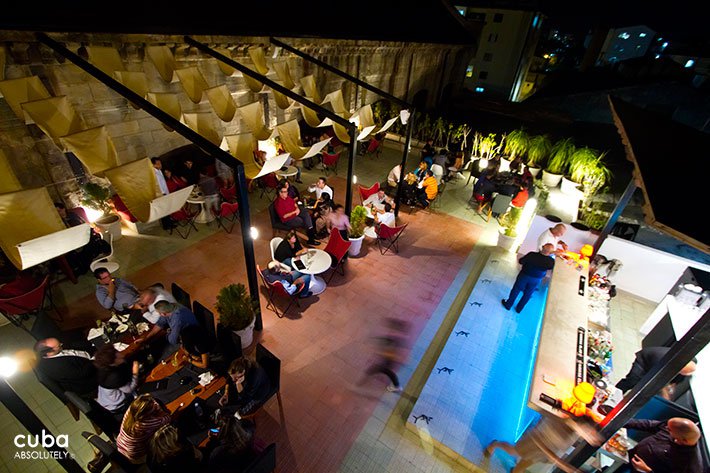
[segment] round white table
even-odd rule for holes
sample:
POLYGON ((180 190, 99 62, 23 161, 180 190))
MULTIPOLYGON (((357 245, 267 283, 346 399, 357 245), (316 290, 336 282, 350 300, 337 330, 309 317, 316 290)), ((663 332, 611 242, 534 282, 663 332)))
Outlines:
POLYGON ((276 171, 277 176, 284 178, 287 178, 298 174, 298 169, 294 166, 287 166, 286 169, 281 169, 276 171))
POLYGON ((219 195, 215 195, 205 196, 201 194, 196 196, 191 195, 186 201, 187 203, 201 206, 200 207, 200 213, 195 218, 195 222, 205 224, 215 220, 215 216, 211 208, 219 203, 219 195))
POLYGON ((321 294, 326 288, 326 284, 324 280, 316 275, 326 272, 331 266, 331 256, 323 250, 317 249, 309 249, 307 253, 299 257, 293 258, 291 264, 294 270, 304 274, 312 275, 309 289, 313 294, 321 294), (305 269, 300 269, 294 264, 298 259, 305 264, 305 269))

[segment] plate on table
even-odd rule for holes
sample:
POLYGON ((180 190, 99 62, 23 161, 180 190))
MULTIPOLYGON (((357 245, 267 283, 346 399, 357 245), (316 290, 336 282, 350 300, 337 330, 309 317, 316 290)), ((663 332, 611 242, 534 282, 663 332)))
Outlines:
POLYGON ((116 329, 117 334, 118 333, 122 333, 129 329, 127 324, 125 324, 121 323, 116 329))

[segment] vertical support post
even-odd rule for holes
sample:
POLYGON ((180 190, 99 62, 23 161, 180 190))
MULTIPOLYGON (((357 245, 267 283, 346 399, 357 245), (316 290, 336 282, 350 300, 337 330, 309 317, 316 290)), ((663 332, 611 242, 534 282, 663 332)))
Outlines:
MULTIPOLYGON (((361 107, 360 102, 360 88, 357 83, 353 83, 355 88, 355 110, 357 110, 361 107)), ((360 75, 361 59, 359 55, 357 55, 356 58, 356 76, 358 79, 360 75)))
POLYGON ((357 136, 355 127, 349 130, 350 143, 349 150, 348 164, 345 207, 346 213, 349 217, 351 212, 352 204, 352 193, 354 168, 355 158, 357 150, 357 142, 356 140, 357 136))
POLYGON ((260 304, 258 281, 256 273, 257 269, 255 259, 253 240, 251 236, 250 212, 248 200, 246 177, 245 178, 244 167, 235 165, 232 168, 235 174, 236 190, 236 196, 240 214, 240 222, 248 285, 250 295, 256 306, 256 317, 254 330, 263 330, 263 323, 260 304))
POLYGON ((407 124, 407 133, 404 148, 401 164, 400 174, 400 178, 397 186, 397 190, 395 200, 395 210, 394 208, 395 218, 397 217, 400 209, 401 195, 405 173, 407 159, 412 137, 416 110, 413 107, 407 124))
MULTIPOLYGON (((30 435, 37 436, 40 440, 43 436, 43 432, 47 434, 53 434, 50 430, 36 415, 15 391, 10 385, 4 377, 0 377, 0 401, 27 430, 30 435)), ((64 470, 70 473, 85 473, 84 469, 71 457, 69 452, 65 448, 57 446, 55 441, 53 446, 44 448, 52 454, 52 458, 56 460, 64 470)), ((55 440, 55 436, 51 439, 55 440)))
POLYGON ((596 255, 599 249, 617 221, 626 206, 629 202, 633 195, 633 194, 637 187, 633 176, 609 218, 597 240, 595 241, 593 254, 596 255))

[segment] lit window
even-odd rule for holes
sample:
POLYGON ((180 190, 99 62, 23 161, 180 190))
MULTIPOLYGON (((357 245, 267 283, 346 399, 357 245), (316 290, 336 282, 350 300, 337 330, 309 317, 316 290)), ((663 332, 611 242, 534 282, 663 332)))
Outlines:
POLYGON ((473 77, 474 66, 473 65, 469 65, 466 69, 466 77, 469 78, 473 77))
POLYGON ((639 37, 641 37, 642 38, 647 36, 647 34, 645 33, 639 33, 639 37))
POLYGON ((668 42, 664 42, 661 47, 664 49, 670 44, 668 42))
POLYGON ((458 8, 458 13, 463 16, 465 16, 465 8, 458 8))
POLYGON ((694 61, 693 59, 689 59, 685 64, 684 68, 690 68, 694 65, 694 61))
POLYGON ((630 36, 627 32, 623 32, 618 35, 618 38, 626 40, 626 39, 630 38, 630 36))
POLYGON ((479 93, 483 93, 485 89, 482 87, 476 87, 475 90, 475 92, 479 93))

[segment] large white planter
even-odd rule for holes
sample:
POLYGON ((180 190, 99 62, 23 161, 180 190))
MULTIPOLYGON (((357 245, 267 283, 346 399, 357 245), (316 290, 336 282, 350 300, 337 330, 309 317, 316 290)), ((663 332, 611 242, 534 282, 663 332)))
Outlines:
POLYGON ((578 187, 581 185, 565 177, 562 177, 560 186, 562 193, 569 195, 573 195, 578 193, 578 187))
POLYGON ((350 249, 349 247, 348 252, 349 256, 357 257, 360 253, 362 245, 362 243, 364 239, 364 233, 363 235, 357 238, 348 238, 351 243, 350 249))
POLYGON ((510 171, 510 165, 511 161, 505 158, 501 157, 500 160, 499 172, 506 172, 510 171))
POLYGON ((118 240, 122 237, 121 224, 121 220, 119 216, 115 214, 111 214, 98 218, 94 223, 103 233, 107 232, 111 234, 114 242, 118 240))
POLYGON ((241 346, 243 350, 248 347, 252 344, 253 340, 253 332, 255 324, 255 317, 249 326, 242 330, 234 331, 240 337, 241 341, 241 346))
POLYGON ((558 186, 563 176, 562 174, 554 174, 544 170, 542 172, 542 181, 548 188, 553 188, 558 186))
POLYGON ((537 177, 541 170, 541 168, 537 167, 532 167, 528 166, 528 169, 533 177, 537 177))
POLYGON ((516 237, 508 236, 504 234, 505 229, 500 229, 498 235, 498 239, 497 246, 507 251, 511 251, 516 241, 516 237))

